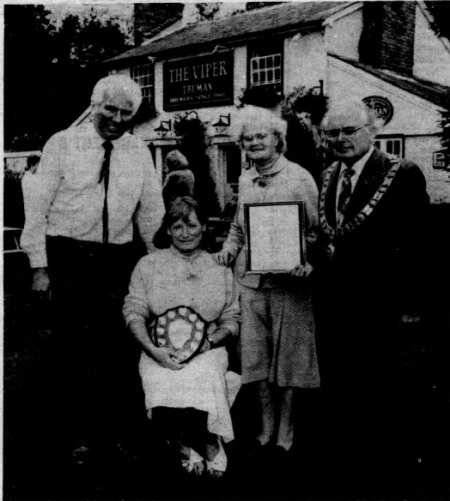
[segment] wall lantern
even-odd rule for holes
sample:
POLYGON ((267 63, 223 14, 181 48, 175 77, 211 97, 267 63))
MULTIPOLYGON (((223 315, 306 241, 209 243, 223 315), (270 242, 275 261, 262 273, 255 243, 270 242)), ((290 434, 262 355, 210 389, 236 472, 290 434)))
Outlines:
POLYGON ((184 117, 186 120, 190 120, 194 119, 198 120, 199 119, 199 115, 198 115, 197 111, 193 110, 189 111, 187 111, 184 115, 184 117))
POLYGON ((324 84, 323 80, 319 80, 319 85, 311 88, 312 94, 314 95, 318 95, 323 96, 324 94, 324 84))
POLYGON ((167 136, 172 130, 172 120, 161 120, 160 125, 154 129, 157 134, 159 138, 163 138, 167 136))
POLYGON ((228 129, 231 123, 231 115, 230 113, 226 115, 219 115, 219 119, 216 123, 212 124, 215 129, 216 134, 219 135, 226 135, 228 131, 228 129))

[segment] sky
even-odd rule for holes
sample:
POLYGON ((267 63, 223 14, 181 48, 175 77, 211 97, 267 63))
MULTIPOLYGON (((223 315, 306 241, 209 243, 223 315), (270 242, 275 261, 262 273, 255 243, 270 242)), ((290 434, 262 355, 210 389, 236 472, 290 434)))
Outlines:
POLYGON ((133 5, 131 2, 88 3, 76 2, 67 3, 59 2, 45 3, 47 9, 52 12, 52 16, 57 22, 62 20, 67 14, 76 14, 80 15, 87 14, 93 6, 100 16, 104 15, 110 17, 116 17, 123 18, 124 22, 131 20, 133 5))

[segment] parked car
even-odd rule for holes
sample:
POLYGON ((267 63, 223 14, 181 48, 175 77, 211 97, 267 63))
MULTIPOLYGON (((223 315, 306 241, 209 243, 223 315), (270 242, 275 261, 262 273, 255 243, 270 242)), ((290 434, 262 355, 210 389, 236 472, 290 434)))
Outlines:
POLYGON ((15 227, 4 227, 3 236, 3 266, 4 288, 5 296, 16 293, 23 293, 26 289, 28 282, 30 271, 28 259, 26 255, 20 246, 20 236, 23 229, 15 227))
POLYGON ((48 332, 51 324, 51 304, 47 297, 31 294, 31 271, 28 258, 20 246, 21 227, 4 227, 3 234, 3 257, 4 299, 4 335, 6 351, 10 353, 16 349, 21 349, 30 341, 29 336, 30 332, 48 332))

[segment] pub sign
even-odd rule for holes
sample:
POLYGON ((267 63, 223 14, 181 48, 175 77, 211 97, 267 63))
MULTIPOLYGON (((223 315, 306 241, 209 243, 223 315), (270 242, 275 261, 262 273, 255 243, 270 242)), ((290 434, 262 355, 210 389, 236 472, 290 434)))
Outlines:
POLYGON ((233 51, 225 52, 164 63, 163 72, 163 102, 165 111, 170 111, 222 105, 233 104, 233 51))

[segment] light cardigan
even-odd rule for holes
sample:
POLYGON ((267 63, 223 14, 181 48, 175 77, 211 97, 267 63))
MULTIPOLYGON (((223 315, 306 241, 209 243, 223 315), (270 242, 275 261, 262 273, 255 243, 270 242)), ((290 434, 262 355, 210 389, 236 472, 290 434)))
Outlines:
MULTIPOLYGON (((238 335, 239 309, 238 298, 234 284, 231 270, 217 264, 209 253, 201 251, 192 256, 185 256, 173 248, 151 253, 140 260, 132 275, 129 292, 125 300, 124 315, 128 323, 134 319, 142 319, 151 320, 154 315, 159 315, 168 309, 181 305, 190 306, 208 322, 214 321, 218 326, 226 328, 234 335, 238 335)), ((194 408, 207 413, 207 427, 209 432, 221 436, 227 442, 234 438, 230 409, 240 385, 240 376, 227 370, 228 358, 225 347, 219 347, 197 355, 180 370, 173 370, 163 367, 143 351, 139 363, 139 370, 145 395, 145 404, 150 416, 153 407, 194 408)))
MULTIPOLYGON (((83 241, 102 242, 102 218, 104 198, 104 183, 98 183, 105 150, 102 144, 105 140, 96 132, 93 123, 60 131, 50 138, 44 148, 36 178, 25 205, 26 220, 21 239, 22 247, 28 255, 32 268, 47 266, 46 236, 63 236, 83 241)), ((164 211, 160 182, 157 177, 149 150, 137 136, 126 133, 112 142, 113 148, 111 155, 108 197, 109 221, 109 243, 120 244, 130 242, 133 237, 133 218, 135 214, 140 234, 148 250, 153 249, 152 238, 160 224, 164 211)))
MULTIPOLYGON (((306 232, 307 252, 317 239, 318 221, 318 191, 314 179, 308 171, 297 164, 291 162, 281 155, 270 171, 264 172, 264 176, 269 176, 266 180, 266 186, 261 186, 258 182, 259 174, 255 167, 243 172, 239 180, 238 204, 234 220, 231 224, 230 230, 227 238, 222 248, 228 251, 237 258, 235 268, 236 277, 239 283, 248 287, 257 288, 262 284, 261 275, 246 274, 246 244, 244 226, 244 203, 282 202, 295 201, 301 201, 305 203, 306 221, 306 232)), ((275 277, 264 280, 264 286, 278 285, 283 277, 275 277)))
POLYGON ((123 312, 127 323, 134 319, 148 319, 163 313, 168 309, 182 305, 191 307, 208 322, 215 321, 217 325, 226 328, 233 336, 238 334, 240 314, 237 293, 232 274, 229 269, 217 264, 209 253, 201 251, 192 256, 185 256, 173 248, 153 252, 142 258, 138 263, 132 275, 128 294, 125 299, 123 312))

